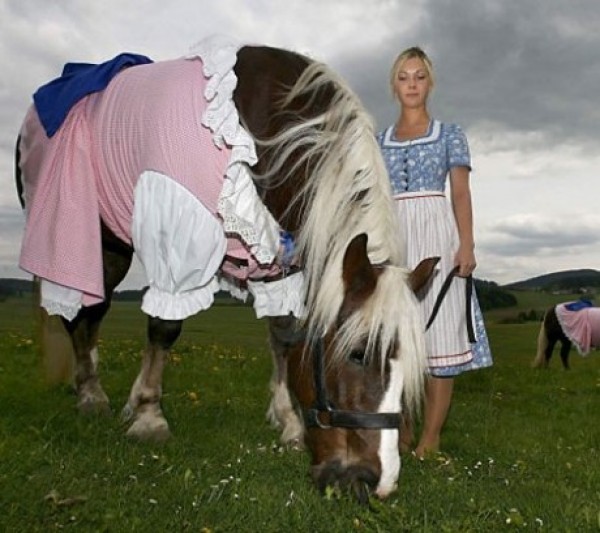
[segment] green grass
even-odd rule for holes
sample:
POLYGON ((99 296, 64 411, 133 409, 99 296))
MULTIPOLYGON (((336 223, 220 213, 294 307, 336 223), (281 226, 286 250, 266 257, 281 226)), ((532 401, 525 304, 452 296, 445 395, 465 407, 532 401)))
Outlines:
MULTIPOLYGON (((264 322, 253 319, 253 311, 247 307, 219 306, 188 320, 165 373, 163 406, 175 436, 162 447, 127 440, 117 415, 138 372, 146 321, 135 303, 116 303, 102 330, 100 373, 116 414, 111 417, 80 417, 75 409, 75 398, 67 387, 48 388, 41 377, 29 300, 13 300, 0 304, 0 531, 41 531, 65 529, 79 531, 318 531, 560 531, 600 531, 600 481, 598 412, 600 389, 600 357, 571 355, 572 371, 562 371, 557 353, 548 371, 532 371, 538 323, 507 325, 494 322, 503 314, 489 313, 489 332, 495 359, 495 367, 458 378, 453 405, 443 439, 444 454, 426 461, 404 458, 399 491, 384 502, 373 502, 371 510, 337 494, 319 495, 310 483, 308 454, 284 450, 277 444, 278 434, 265 423, 271 365, 264 322)), ((535 301, 533 296, 522 308, 529 309, 535 301)))

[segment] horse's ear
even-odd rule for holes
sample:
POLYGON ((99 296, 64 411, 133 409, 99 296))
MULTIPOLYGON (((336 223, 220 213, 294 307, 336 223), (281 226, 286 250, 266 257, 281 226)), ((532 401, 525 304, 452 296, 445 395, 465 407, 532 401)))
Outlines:
POLYGON ((414 293, 418 293, 426 284, 430 279, 433 273, 434 268, 440 260, 440 257, 431 257, 421 261, 409 275, 409 285, 414 293))
POLYGON ((365 232, 354 237, 347 247, 343 261, 343 279, 345 290, 347 300, 356 305, 358 305, 371 295, 376 286, 377 280, 377 276, 374 269, 371 264, 367 252, 367 242, 368 238, 365 232))

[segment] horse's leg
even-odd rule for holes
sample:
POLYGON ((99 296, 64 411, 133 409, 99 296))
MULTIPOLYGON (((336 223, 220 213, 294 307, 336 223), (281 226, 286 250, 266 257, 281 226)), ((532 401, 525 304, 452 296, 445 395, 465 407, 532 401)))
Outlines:
POLYGON ((550 360, 553 354, 554 349, 558 340, 557 338, 550 338, 544 354, 545 355, 544 362, 544 368, 548 368, 550 363, 550 360))
POLYGON ((286 349, 293 340, 295 333, 295 319, 290 316, 285 317, 269 317, 269 335, 273 361, 273 371, 270 383, 270 388, 272 395, 270 404, 267 414, 267 418, 273 426, 281 430, 280 439, 282 443, 298 448, 304 448, 304 426, 293 404, 288 386, 288 367, 286 353, 286 349))
POLYGON ((75 369, 74 384, 78 398, 77 408, 83 413, 90 413, 99 412, 106 413, 110 412, 109 399, 102 388, 97 371, 97 344, 99 328, 101 321, 108 309, 109 305, 104 302, 100 304, 82 308, 73 321, 62 320, 73 344, 75 359, 75 369))
POLYGON ((113 291, 125 276, 131 264, 132 252, 131 248, 120 241, 102 225, 102 252, 105 290, 105 300, 99 304, 87 307, 83 307, 73 321, 62 320, 71 337, 75 355, 75 386, 78 397, 78 407, 81 412, 109 412, 109 399, 102 388, 97 371, 98 355, 97 344, 100 325, 103 318, 110 307, 113 291))
POLYGON ((134 420, 127 432, 127 436, 145 440, 165 441, 170 435, 168 423, 163 414, 160 405, 160 401, 162 393, 162 375, 167 356, 171 347, 180 335, 183 320, 165 320, 154 317, 149 317, 148 324, 148 343, 144 353, 141 370, 135 381, 122 414, 125 421, 134 420))
POLYGON ((560 356, 562 361, 563 367, 566 371, 570 369, 569 362, 569 355, 571 348, 572 344, 570 340, 565 337, 562 341, 561 345, 560 356))

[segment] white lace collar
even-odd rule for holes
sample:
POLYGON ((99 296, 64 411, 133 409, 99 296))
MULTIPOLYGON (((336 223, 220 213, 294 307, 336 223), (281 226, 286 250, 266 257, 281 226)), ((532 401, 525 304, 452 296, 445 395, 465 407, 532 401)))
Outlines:
POLYGON ((403 147, 433 142, 439 139, 441 131, 441 122, 437 120, 431 120, 426 135, 413 139, 403 140, 401 141, 394 138, 395 125, 388 127, 385 131, 383 141, 383 146, 398 147, 403 147))

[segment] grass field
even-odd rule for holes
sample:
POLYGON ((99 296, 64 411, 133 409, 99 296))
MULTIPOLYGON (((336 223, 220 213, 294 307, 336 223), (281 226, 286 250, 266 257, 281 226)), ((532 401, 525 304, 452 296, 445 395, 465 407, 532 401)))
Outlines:
MULTIPOLYGON (((557 353, 548 371, 531 370, 539 324, 501 324, 496 321, 517 310, 488 313, 488 327, 495 359, 495 367, 458 378, 455 399, 443 439, 443 455, 421 462, 409 456, 404 458, 399 491, 384 502, 373 501, 370 509, 335 494, 319 495, 310 483, 307 454, 282 449, 277 442, 278 434, 265 423, 270 365, 264 322, 254 320, 251 308, 221 305, 187 321, 165 374, 163 407, 175 437, 161 447, 126 440, 117 415, 138 372, 146 322, 135 303, 117 303, 103 327, 100 372, 115 413, 112 417, 81 417, 76 413, 74 396, 67 387, 48 388, 41 376, 29 300, 10 300, 0 304, 0 531, 121 531, 268 532, 425 531, 600 531, 600 469, 599 456, 600 358, 596 353, 585 359, 572 352, 572 371, 562 371, 557 353)), ((526 310, 551 304, 527 293, 520 307, 526 310)))

